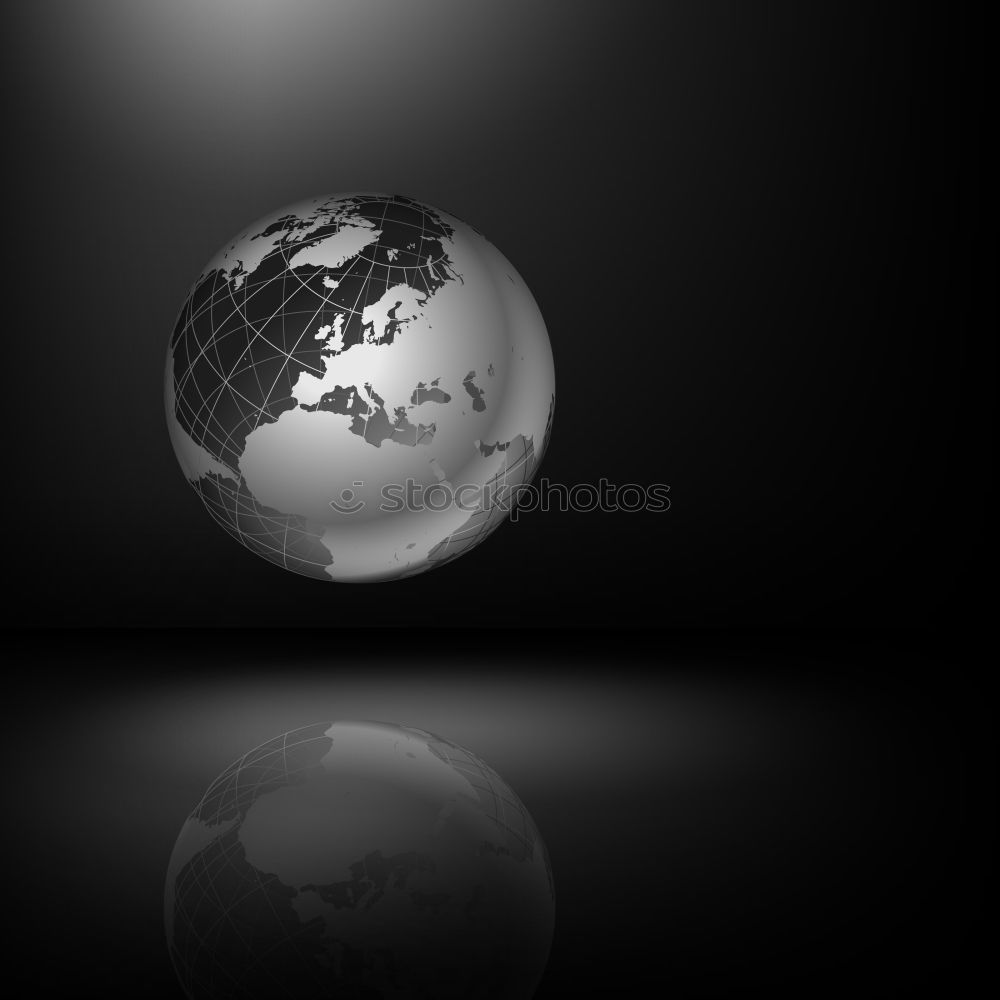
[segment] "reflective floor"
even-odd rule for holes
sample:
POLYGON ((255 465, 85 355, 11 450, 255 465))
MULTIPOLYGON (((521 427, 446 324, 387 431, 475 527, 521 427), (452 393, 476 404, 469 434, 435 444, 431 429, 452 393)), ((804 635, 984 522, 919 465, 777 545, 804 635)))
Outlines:
POLYGON ((457 635, 389 633, 377 652, 357 639, 332 650, 323 634, 301 633, 293 650, 287 635, 190 634, 28 639, 20 643, 5 729, 9 818, 8 875, 20 899, 8 912, 25 961, 9 969, 28 989, 49 954, 45 975, 106 996, 180 996, 164 945, 162 898, 167 860, 182 823, 207 786, 232 760, 276 734, 323 719, 377 719, 426 729, 470 748, 500 773, 526 804, 548 844, 556 886, 556 937, 539 997, 637 995, 662 988, 675 997, 901 995, 921 984, 944 989, 960 977, 976 935, 975 887, 985 845, 982 773, 989 753, 980 700, 964 681, 960 657, 928 642, 878 637, 725 636, 671 641, 624 635, 519 637, 516 651, 501 634, 457 635))

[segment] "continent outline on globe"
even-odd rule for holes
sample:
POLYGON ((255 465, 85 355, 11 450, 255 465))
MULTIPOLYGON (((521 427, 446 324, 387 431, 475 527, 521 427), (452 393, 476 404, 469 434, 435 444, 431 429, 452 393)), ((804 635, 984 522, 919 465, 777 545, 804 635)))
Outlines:
POLYGON ((510 494, 531 480, 549 441, 555 398, 551 348, 537 304, 509 261, 482 235, 453 216, 399 195, 352 193, 315 198, 280 210, 261 220, 215 255, 194 284, 177 319, 166 362, 165 399, 170 437, 183 471, 215 521, 251 551, 294 572, 324 580, 368 581, 407 577, 444 563, 479 544, 507 518, 509 507, 487 502, 384 514, 379 501, 386 484, 456 489, 470 483, 486 498, 510 494), (336 500, 349 494, 354 512, 344 512, 336 500))
POLYGON ((183 988, 192 1000, 286 996, 302 998, 339 995, 524 1000, 532 995, 547 962, 554 920, 554 890, 548 852, 527 810, 501 777, 472 752, 421 729, 384 723, 343 721, 303 727, 270 740, 239 758, 213 782, 182 828, 168 866, 163 911, 171 958, 183 988))

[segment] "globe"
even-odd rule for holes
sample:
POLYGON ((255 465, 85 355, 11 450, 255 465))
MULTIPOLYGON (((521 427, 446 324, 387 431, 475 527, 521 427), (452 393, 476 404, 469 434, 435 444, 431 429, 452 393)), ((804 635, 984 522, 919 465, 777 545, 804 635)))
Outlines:
POLYGON ((165 922, 170 955, 184 991, 190 998, 425 998, 431 1000, 454 998, 530 998, 543 972, 552 938, 554 911, 552 875, 545 846, 525 807, 499 776, 475 755, 448 741, 418 729, 379 723, 336 722, 315 725, 279 736, 243 756, 220 775, 185 822, 169 862, 165 895, 165 922))
POLYGON ((533 477, 549 439, 555 398, 552 354, 541 312, 515 267, 482 235, 452 215, 394 194, 338 194, 289 205, 256 222, 214 256, 196 280, 179 313, 167 354, 165 392, 169 433, 181 468, 213 519, 247 549, 290 571, 325 581, 375 581, 409 576, 443 564, 478 545, 506 520, 533 477))

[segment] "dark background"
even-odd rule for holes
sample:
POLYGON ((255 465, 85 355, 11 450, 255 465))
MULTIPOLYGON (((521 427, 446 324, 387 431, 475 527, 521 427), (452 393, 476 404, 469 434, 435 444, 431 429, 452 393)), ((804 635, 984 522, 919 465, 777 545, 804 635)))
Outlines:
POLYGON ((609 3, 289 3, 223 3, 8 4, 5 61, 13 291, 6 297, 8 460, 14 486, 7 554, 19 581, 6 601, 13 620, 48 625, 614 626, 913 626, 979 614, 987 605, 973 575, 988 539, 984 488, 993 347, 976 339, 975 307, 987 274, 973 246, 981 208, 976 147, 984 73, 962 8, 835 4, 609 3), (556 362, 557 402, 552 444, 540 474, 560 483, 669 483, 673 507, 666 514, 533 513, 441 572, 381 589, 316 586, 251 557, 214 526, 178 470, 164 427, 161 384, 167 340, 188 287, 217 248, 261 214, 314 193, 360 189, 401 192, 466 218, 506 252, 534 292, 549 328, 556 362))
POLYGON ((802 997, 967 995, 976 979, 993 885, 993 756, 982 625, 995 600, 990 494, 994 332, 978 318, 988 281, 978 144, 985 113, 983 27, 959 5, 487 2, 98 3, 7 3, 3 36, 8 238, 5 287, 8 531, 5 618, 35 628, 10 639, 3 752, 8 764, 6 970, 22 995, 64 990, 78 995, 178 997, 161 927, 162 873, 182 819, 228 761, 284 729, 351 714, 418 725, 470 746, 505 775, 533 813, 554 857, 558 920, 552 959, 540 996, 802 997), (470 555, 428 575, 383 586, 322 586, 257 560, 213 525, 176 467, 162 413, 163 359, 177 309, 204 262, 250 220, 303 196, 361 188, 403 193, 466 218, 509 256, 537 297, 554 346, 558 394, 553 439, 540 474, 559 482, 669 483, 673 508, 664 514, 526 514, 470 555))

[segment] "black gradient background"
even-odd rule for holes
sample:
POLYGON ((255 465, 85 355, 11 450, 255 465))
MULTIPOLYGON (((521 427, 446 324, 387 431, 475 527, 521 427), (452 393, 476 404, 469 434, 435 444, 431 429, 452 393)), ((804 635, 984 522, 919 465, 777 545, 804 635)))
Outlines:
POLYGON ((5 965, 17 994, 178 997, 161 928, 162 877, 177 829, 210 780, 233 758, 280 731, 327 718, 370 717, 418 725, 470 746, 510 781, 537 820, 554 858, 558 931, 541 996, 802 997, 968 995, 986 945, 986 904, 993 896, 994 783, 985 619, 995 602, 991 500, 994 331, 979 315, 993 278, 977 147, 985 124, 984 28, 959 5, 593 2, 113 2, 4 4, 2 43, 7 228, 4 308, 7 624, 34 627, 9 637, 3 749, 7 773, 5 965), (214 251, 252 219, 303 196, 358 188, 401 192, 466 218, 512 259, 539 301, 554 347, 558 394, 553 439, 540 474, 560 482, 670 483, 673 508, 665 514, 527 514, 465 558, 425 576, 384 586, 325 586, 281 572, 239 548, 210 521, 176 467, 161 414, 165 343, 188 286, 214 251))
POLYGON ((5 4, 8 206, 14 292, 5 304, 8 413, 7 468, 21 485, 6 551, 18 570, 17 617, 37 624, 466 626, 916 625, 985 605, 966 577, 985 536, 984 470, 992 348, 975 342, 974 300, 987 264, 970 246, 979 220, 977 64, 961 9, 832 4, 332 2, 98 3, 5 4), (457 214, 489 236, 521 271, 546 317, 556 361, 557 401, 553 440, 541 474, 559 482, 669 483, 673 507, 667 514, 535 514, 490 539, 477 560, 461 560, 421 581, 384 589, 312 587, 248 556, 211 522, 178 472, 164 428, 160 387, 167 340, 189 285, 221 244, 265 212, 314 193, 362 188, 402 192, 457 214))

